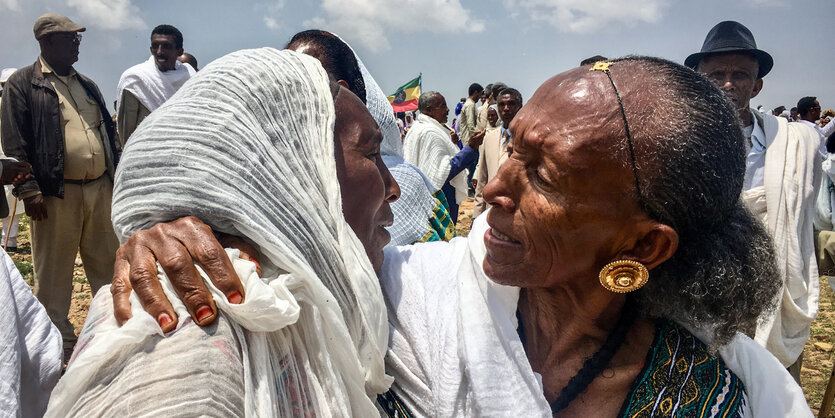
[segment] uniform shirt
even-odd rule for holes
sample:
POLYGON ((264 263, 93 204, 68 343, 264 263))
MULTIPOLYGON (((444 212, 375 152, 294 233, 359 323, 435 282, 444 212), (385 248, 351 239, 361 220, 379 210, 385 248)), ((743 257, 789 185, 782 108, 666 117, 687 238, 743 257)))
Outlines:
POLYGON ((487 119, 487 114, 489 107, 491 103, 488 101, 484 101, 486 102, 482 103, 478 110, 476 129, 477 132, 485 129, 489 123, 487 119))
POLYGON ((43 58, 39 57, 44 76, 52 85, 58 95, 62 129, 65 145, 64 172, 64 178, 73 180, 94 179, 100 177, 107 169, 104 146, 102 141, 100 128, 103 122, 100 108, 94 98, 89 95, 77 77, 77 73, 73 68, 68 76, 58 76, 43 58))
POLYGON ((460 117, 460 139, 463 144, 467 144, 472 135, 476 133, 477 114, 475 102, 471 99, 467 98, 462 108, 462 111, 460 117))

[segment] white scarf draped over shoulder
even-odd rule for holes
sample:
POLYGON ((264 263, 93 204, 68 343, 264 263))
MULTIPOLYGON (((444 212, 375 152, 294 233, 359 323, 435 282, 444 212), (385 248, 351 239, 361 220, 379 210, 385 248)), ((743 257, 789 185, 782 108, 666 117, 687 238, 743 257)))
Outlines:
POLYGON ((117 88, 117 114, 121 104, 123 91, 126 90, 133 94, 142 105, 152 112, 158 108, 184 85, 189 78, 195 74, 195 70, 189 65, 177 61, 173 70, 163 72, 159 70, 155 62, 155 57, 151 55, 149 59, 126 70, 121 76, 117 88))
MULTIPOLYGON (((263 278, 240 266, 241 260, 233 260, 246 289, 245 303, 233 305, 205 278, 221 313, 219 329, 225 318, 234 333, 242 363, 232 376, 243 375, 245 416, 372 416, 378 413, 372 397, 387 390, 393 380, 384 373, 384 356, 388 340, 385 309, 378 280, 360 242, 343 218, 334 157, 334 106, 326 72, 315 58, 289 51, 264 48, 231 53, 209 64, 141 125, 127 145, 116 178, 112 210, 115 229, 122 243, 138 230, 188 215, 195 215, 215 230, 243 237, 255 245, 262 257, 263 278)), ((133 297, 133 318, 119 329, 111 316, 97 314, 98 299, 109 300, 108 288, 97 294, 82 337, 85 347, 74 359, 49 406, 53 416, 63 416, 85 392, 96 389, 95 372, 119 366, 126 353, 153 353, 160 329, 133 297)), ((209 375, 210 401, 222 397, 225 382, 213 375, 196 339, 184 341, 176 353, 193 353, 198 366, 183 363, 174 368, 209 375)), ((162 340, 174 338, 192 323, 161 269, 159 277, 179 316, 178 330, 162 340)), ((189 397, 193 385, 169 395, 198 416, 200 403, 189 397)))
MULTIPOLYGON (((451 170, 450 161, 460 151, 450 138, 449 131, 436 120, 424 114, 419 114, 404 140, 404 158, 409 162, 417 166, 438 189, 442 188, 451 170)), ((461 203, 466 199, 468 190, 467 181, 467 170, 463 170, 450 181, 456 192, 456 202, 461 203)))
POLYGON ((774 242, 776 259, 783 281, 777 310, 758 324, 754 339, 769 350, 786 368, 794 363, 801 353, 810 334, 810 325, 817 315, 819 292, 819 278, 814 247, 813 226, 815 215, 815 202, 821 174, 821 163, 817 153, 819 143, 817 133, 801 124, 787 122, 782 118, 763 115, 765 136, 775 136, 766 153, 764 185, 743 192, 742 197, 749 210, 764 223, 774 242))

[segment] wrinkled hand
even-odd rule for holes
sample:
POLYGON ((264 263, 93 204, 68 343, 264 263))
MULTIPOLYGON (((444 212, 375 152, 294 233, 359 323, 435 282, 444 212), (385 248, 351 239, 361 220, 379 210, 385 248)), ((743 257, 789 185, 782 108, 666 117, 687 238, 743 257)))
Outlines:
POLYGON ((486 130, 482 130, 472 135, 468 142, 468 144, 471 148, 476 149, 477 149, 482 145, 486 130))
POLYGON ((235 237, 222 237, 219 242, 209 227, 196 217, 186 217, 167 223, 158 224, 148 230, 138 231, 117 251, 114 275, 111 290, 117 322, 121 325, 132 317, 129 296, 134 289, 144 309, 155 318, 164 332, 172 331, 177 323, 177 315, 163 291, 157 276, 157 261, 160 264, 194 321, 201 326, 211 324, 217 316, 217 307, 194 264, 198 264, 207 274, 217 288, 225 295, 230 303, 242 303, 244 299, 244 288, 224 250, 224 246, 230 246, 241 250, 241 257, 255 262, 260 276, 260 266, 257 260, 258 254, 252 246, 235 237))
POLYGON ((2 174, 0 174, 0 184, 6 185, 9 184, 13 184, 16 186, 30 178, 31 174, 31 165, 25 162, 21 162, 5 159, 2 162, 2 174))
POLYGON ((459 137, 457 133, 455 131, 451 130, 450 131, 450 137, 453 144, 457 145, 459 141, 459 137))
POLYGON ((23 199, 25 209, 25 213, 34 221, 39 221, 47 219, 48 215, 45 202, 42 194, 39 194, 23 199))

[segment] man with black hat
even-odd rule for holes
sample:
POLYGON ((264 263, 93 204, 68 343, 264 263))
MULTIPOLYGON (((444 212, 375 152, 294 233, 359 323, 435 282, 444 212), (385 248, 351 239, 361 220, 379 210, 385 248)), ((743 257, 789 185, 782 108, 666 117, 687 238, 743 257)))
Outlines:
POLYGON ((777 311, 759 325, 755 334, 755 340, 764 346, 786 366, 798 382, 803 348, 810 332, 810 325, 816 316, 819 291, 813 232, 814 205, 821 174, 821 162, 817 155, 819 140, 816 132, 808 127, 750 109, 748 102, 762 90, 764 77, 773 68, 773 59, 768 53, 757 48, 753 35, 744 25, 734 21, 724 21, 713 27, 708 34, 700 51, 687 57, 684 64, 704 74, 718 87, 725 92, 732 105, 736 107, 746 139, 746 168, 742 197, 751 212, 762 220, 773 239, 779 266, 785 278, 777 311))
POLYGON ((120 151, 111 118, 99 89, 92 80, 76 72, 73 65, 78 59, 81 34, 86 29, 64 16, 51 13, 36 19, 33 31, 42 51, 34 64, 20 69, 11 76, 3 91, 3 105, 0 111, 3 149, 6 155, 32 165, 32 177, 15 188, 13 193, 24 201, 25 211, 31 218, 31 237, 35 284, 34 293, 64 337, 65 359, 69 356, 76 339, 73 327, 67 317, 71 301, 73 270, 76 253, 80 252, 87 278, 94 293, 112 278, 118 242, 110 220, 110 210, 115 170, 120 151))

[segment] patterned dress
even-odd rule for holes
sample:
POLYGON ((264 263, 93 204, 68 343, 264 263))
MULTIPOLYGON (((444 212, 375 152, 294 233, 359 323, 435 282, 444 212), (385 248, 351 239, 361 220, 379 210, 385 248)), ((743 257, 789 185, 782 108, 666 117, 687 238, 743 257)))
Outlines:
POLYGON ((656 327, 656 334, 643 369, 635 380, 618 417, 739 417, 746 402, 746 396, 743 383, 724 363, 721 359, 710 353, 705 345, 685 329, 670 321, 659 320, 656 327))
MULTIPOLYGON (((722 360, 709 352, 706 345, 682 327, 670 321, 661 319, 657 322, 655 335, 643 368, 634 382, 617 417, 741 417, 747 399, 742 381, 726 366, 722 360)), ((411 414, 400 399, 390 391, 377 397, 379 406, 389 418, 410 418, 411 414)))
POLYGON ((421 240, 421 242, 442 241, 448 241, 455 237, 455 226, 450 215, 448 202, 442 190, 438 190, 433 196, 435 199, 435 207, 433 210, 433 217, 429 219, 430 230, 421 240))

